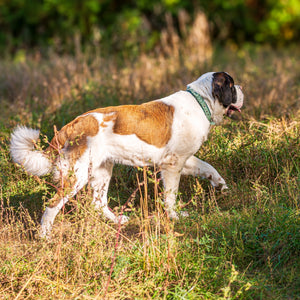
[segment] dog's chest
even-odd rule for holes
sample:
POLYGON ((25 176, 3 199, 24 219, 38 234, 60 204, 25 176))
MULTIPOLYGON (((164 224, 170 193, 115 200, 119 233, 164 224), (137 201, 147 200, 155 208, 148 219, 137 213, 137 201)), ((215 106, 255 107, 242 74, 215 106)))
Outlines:
POLYGON ((184 92, 178 92, 174 96, 171 102, 167 101, 174 106, 174 115, 172 127, 172 136, 168 145, 173 151, 181 153, 188 153, 192 154, 195 153, 206 139, 208 134, 210 125, 202 110, 199 105, 184 92))

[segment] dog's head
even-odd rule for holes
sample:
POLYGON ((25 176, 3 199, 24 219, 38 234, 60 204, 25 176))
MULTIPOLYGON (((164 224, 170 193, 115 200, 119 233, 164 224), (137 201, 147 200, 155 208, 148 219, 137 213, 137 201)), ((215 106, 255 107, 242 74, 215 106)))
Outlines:
POLYGON ((243 105, 243 100, 244 96, 242 90, 240 86, 234 84, 234 80, 228 73, 224 72, 210 72, 204 74, 195 81, 188 85, 192 88, 198 92, 207 102, 211 111, 213 121, 218 124, 223 120, 223 116, 226 115, 230 117, 236 111, 240 112, 243 105))
POLYGON ((243 95, 242 90, 240 86, 234 84, 233 78, 228 74, 224 72, 215 72, 212 76, 212 96, 222 104, 225 109, 225 114, 230 117, 235 110, 240 112, 243 104, 243 95))

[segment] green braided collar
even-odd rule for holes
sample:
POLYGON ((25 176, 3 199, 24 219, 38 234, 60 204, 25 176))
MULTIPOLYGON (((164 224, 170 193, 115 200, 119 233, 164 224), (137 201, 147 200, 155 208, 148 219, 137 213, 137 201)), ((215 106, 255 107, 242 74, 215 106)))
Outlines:
POLYGON ((198 102, 210 123, 212 125, 216 124, 212 121, 211 117, 211 113, 208 107, 206 102, 204 100, 202 96, 190 87, 187 87, 187 91, 192 94, 197 101, 198 102))

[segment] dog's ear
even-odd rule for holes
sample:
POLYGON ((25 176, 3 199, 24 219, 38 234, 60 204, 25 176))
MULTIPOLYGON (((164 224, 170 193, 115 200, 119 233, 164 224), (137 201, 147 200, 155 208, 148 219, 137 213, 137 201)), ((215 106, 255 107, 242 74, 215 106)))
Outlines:
POLYGON ((223 105, 224 107, 228 107, 231 103, 235 103, 237 101, 237 97, 236 90, 234 86, 234 81, 232 77, 226 73, 224 72, 217 72, 213 74, 212 91, 212 93, 213 97, 218 99, 223 105))

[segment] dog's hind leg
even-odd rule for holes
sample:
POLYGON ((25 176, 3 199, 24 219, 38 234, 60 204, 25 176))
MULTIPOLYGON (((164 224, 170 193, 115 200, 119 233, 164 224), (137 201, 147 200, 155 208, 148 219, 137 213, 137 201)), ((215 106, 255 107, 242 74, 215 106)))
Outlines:
POLYGON ((47 206, 41 220, 41 225, 40 236, 41 238, 48 237, 51 231, 54 220, 56 216, 63 206, 67 203, 69 199, 69 195, 61 196, 59 191, 50 201, 51 205, 47 206))
POLYGON ((68 202, 70 198, 76 195, 79 190, 83 188, 83 187, 87 182, 87 177, 81 178, 81 180, 76 180, 73 175, 65 179, 64 179, 61 185, 58 189, 58 192, 54 196, 49 202, 48 206, 46 208, 41 220, 41 224, 40 237, 49 237, 52 227, 54 220, 56 216, 64 205, 68 202))
POLYGON ((211 184, 215 187, 221 187, 222 190, 228 188, 225 182, 225 181, 216 170, 216 169, 209 164, 199 159, 194 156, 191 156, 186 162, 182 171, 182 175, 187 175, 200 176, 209 180, 211 184))
POLYGON ((93 189, 93 202, 92 202, 95 206, 95 210, 101 210, 104 216, 109 219, 115 223, 125 224, 129 218, 123 215, 118 217, 112 212, 108 206, 107 196, 110 180, 112 175, 113 163, 109 162, 104 162, 97 168, 93 169, 92 174, 91 185, 93 189))

